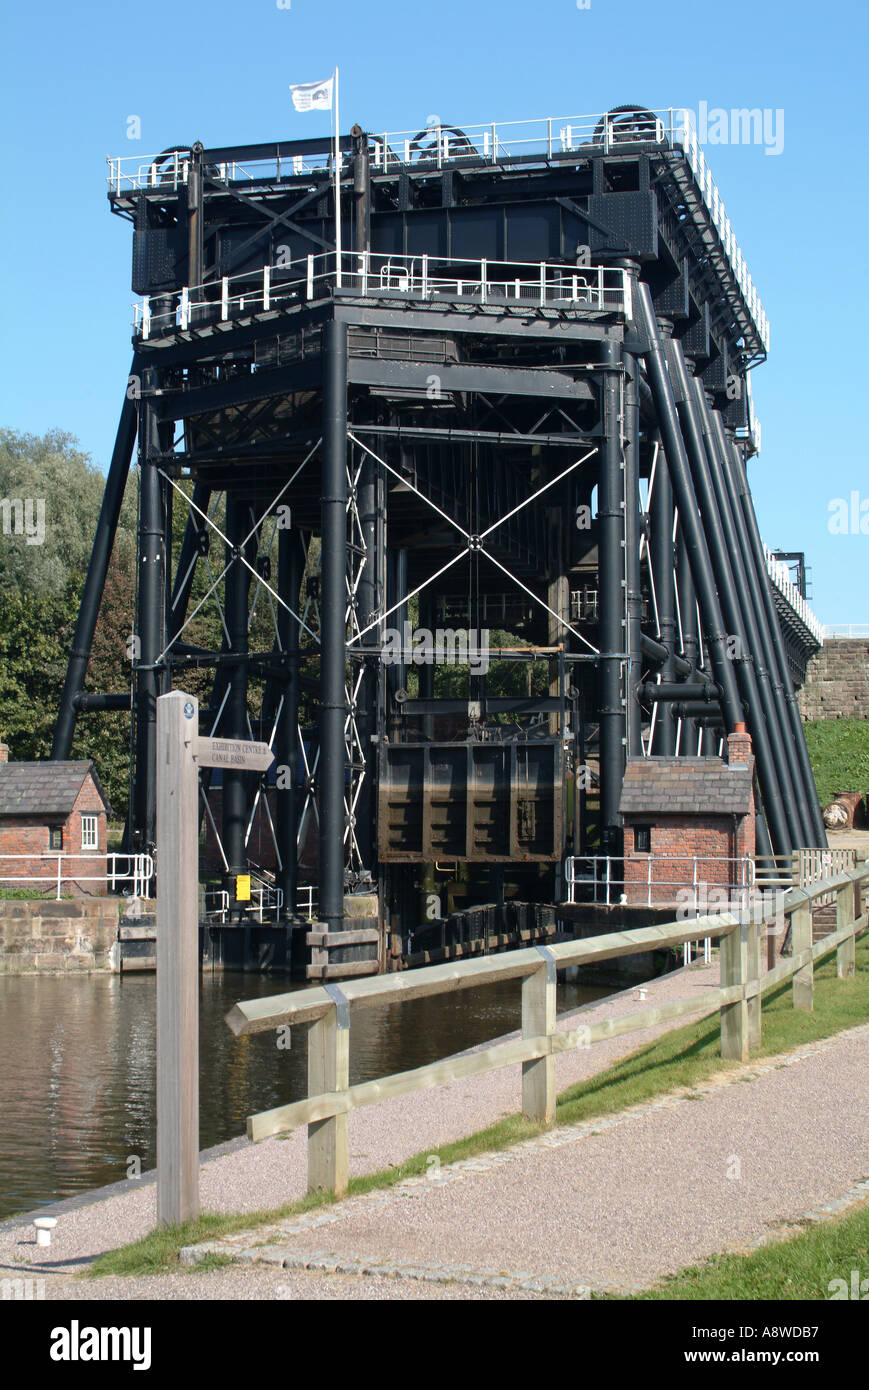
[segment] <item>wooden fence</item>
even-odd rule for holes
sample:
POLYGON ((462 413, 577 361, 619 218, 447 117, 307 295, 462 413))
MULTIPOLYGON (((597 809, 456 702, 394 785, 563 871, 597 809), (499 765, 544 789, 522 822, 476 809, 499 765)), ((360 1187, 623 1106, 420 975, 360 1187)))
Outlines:
POLYGON ((304 1024, 308 1030, 308 1098, 248 1117, 247 1134, 253 1142, 308 1125, 308 1191, 325 1189, 341 1196, 348 1183, 348 1114, 352 1109, 515 1064, 522 1063, 522 1110, 527 1119, 548 1125, 554 1119, 556 1098, 555 1055, 686 1016, 701 1018, 720 1012, 721 1057, 744 1062, 761 1042, 761 992, 793 976, 793 1007, 812 1010, 814 961, 836 949, 839 978, 854 974, 856 937, 869 927, 869 914, 862 913, 862 893, 869 884, 869 866, 865 865, 784 895, 783 911, 790 924, 791 955, 764 973, 761 968, 761 940, 765 928, 778 925, 772 907, 762 915, 723 913, 694 919, 425 968, 399 974, 326 985, 236 1004, 225 1020, 237 1036, 304 1024), (512 979, 522 980, 522 1038, 353 1086, 349 1085, 349 1035, 351 1012, 367 1006, 428 997, 512 979), (679 946, 706 936, 720 941, 720 988, 699 1000, 696 995, 562 1033, 556 1028, 556 973, 559 968, 596 964, 625 955, 679 946), (826 894, 837 896, 837 924, 834 933, 812 945, 812 904, 826 894))

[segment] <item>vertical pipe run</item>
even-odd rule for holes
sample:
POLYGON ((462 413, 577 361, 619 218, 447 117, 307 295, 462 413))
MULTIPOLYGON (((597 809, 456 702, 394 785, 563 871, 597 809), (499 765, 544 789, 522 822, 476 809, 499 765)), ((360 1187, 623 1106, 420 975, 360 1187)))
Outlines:
POLYGON ((745 521, 733 484, 732 468, 720 415, 712 408, 696 378, 694 388, 706 436, 714 482, 733 538, 735 569, 755 647, 756 663, 776 759, 779 764, 795 846, 808 845, 813 837, 811 818, 792 738, 782 685, 777 673, 774 652, 761 597, 759 593, 745 521))
POLYGON ((623 559, 624 525, 620 406, 621 345, 607 338, 601 348, 604 443, 598 489, 599 643, 601 652, 599 666, 600 780, 600 820, 601 852, 606 855, 618 854, 620 836, 618 811, 624 768, 624 713, 622 683, 622 658, 619 654, 625 651, 624 565, 623 559))
POLYGON ((345 696, 346 511, 347 497, 346 453, 347 441, 347 324, 331 321, 324 329, 323 442, 321 516, 322 556, 320 770, 320 917, 328 931, 340 930, 343 924, 345 807, 344 802, 345 766, 344 722, 346 717, 345 696))
MULTIPOLYGON (((661 682, 669 683, 675 681, 675 654, 677 627, 675 601, 675 568, 673 538, 674 514, 673 487, 668 469, 659 458, 659 465, 656 471, 650 506, 650 558, 654 575, 659 627, 659 641, 667 648, 667 655, 660 669, 661 682)), ((664 703, 657 709, 653 754, 660 756, 671 756, 675 754, 676 734, 674 712, 670 703, 664 703)))
MULTIPOLYGON (((681 628, 681 654, 694 670, 700 666, 700 649, 696 593, 691 576, 683 530, 680 523, 677 530, 676 547, 676 577, 681 628)), ((692 756, 698 755, 698 727, 695 720, 685 719, 682 726, 682 753, 692 756)))
POLYGON ((108 568, 123 502, 130 460, 137 433, 136 382, 141 379, 139 359, 134 356, 131 364, 127 391, 122 408, 80 605, 62 693, 60 700, 50 756, 52 760, 65 760, 69 757, 77 721, 76 697, 83 688, 108 568))
MULTIPOLYGON (((251 575, 241 556, 252 562, 253 541, 243 545, 250 523, 250 506, 236 494, 228 492, 226 502, 226 562, 229 567, 225 581, 225 615, 229 638, 229 653, 238 659, 229 666, 229 690, 220 731, 230 738, 247 740, 248 630, 248 603, 251 575)), ((247 871, 247 857, 245 844, 248 810, 248 774, 242 771, 222 769, 222 833, 224 850, 228 863, 225 886, 234 898, 236 876, 247 871)))
POLYGON ((663 354, 650 292, 647 285, 640 283, 638 287, 638 301, 650 345, 646 357, 649 381, 661 430, 668 472, 672 480, 692 574, 700 608, 713 675, 722 689, 722 703, 730 729, 744 718, 743 709, 731 663, 728 659, 725 628, 708 549, 663 354))
POLYGON ((810 825, 813 831, 812 846, 827 847, 827 838, 795 693, 774 602, 761 539, 742 454, 736 445, 730 441, 727 453, 732 463, 734 484, 746 525, 748 541, 753 555, 756 588, 766 614, 767 629, 771 639, 775 663, 774 670, 781 682, 795 751, 799 765, 810 825))
MULTIPOLYGON (((286 673, 277 725, 275 745, 276 779, 276 835, 280 864, 276 883, 283 893, 283 918, 293 920, 297 907, 298 859, 297 844, 299 815, 302 798, 297 783, 299 763, 298 726, 300 685, 299 676, 299 659, 300 623, 287 609, 280 607, 278 613, 278 636, 286 673)), ((302 532, 297 527, 289 526, 278 530, 278 592, 284 601, 297 613, 306 556, 306 547, 302 532)), ((298 964, 295 939, 292 954, 294 967, 298 964)))
POLYGON ((642 593, 639 548, 640 534, 639 441, 640 436, 638 363, 634 354, 624 353, 624 459, 624 521, 626 600, 626 651, 629 657, 628 698, 626 717, 627 757, 642 757, 642 722, 640 705, 634 693, 642 672, 641 633, 642 613, 642 593))
MULTIPOLYGON (((156 414, 148 399, 143 397, 140 408, 139 443, 140 482, 138 574, 138 628, 139 650, 136 677, 136 776, 133 827, 137 842, 147 851, 155 845, 156 797, 156 701, 159 692, 156 663, 164 645, 164 615, 163 588, 165 575, 164 506, 162 483, 159 472, 160 436, 156 414)), ((147 371, 144 378, 145 391, 156 389, 156 372, 147 371)))

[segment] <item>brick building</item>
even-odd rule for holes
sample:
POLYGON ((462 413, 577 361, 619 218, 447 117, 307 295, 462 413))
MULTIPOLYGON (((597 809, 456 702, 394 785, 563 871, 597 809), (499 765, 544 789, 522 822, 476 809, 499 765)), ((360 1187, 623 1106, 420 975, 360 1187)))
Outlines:
POLYGON ((726 758, 657 757, 628 760, 620 802, 624 826, 624 869, 626 902, 630 904, 681 905, 680 891, 701 882, 712 888, 734 888, 741 883, 741 873, 731 861, 755 854, 754 762, 750 737, 742 727, 728 737, 726 758))
POLYGON ((58 857, 61 853, 62 892, 78 895, 106 894, 107 820, 112 811, 91 760, 60 762, 9 762, 7 745, 0 744, 0 883, 7 888, 29 888, 36 896, 57 883, 58 857))

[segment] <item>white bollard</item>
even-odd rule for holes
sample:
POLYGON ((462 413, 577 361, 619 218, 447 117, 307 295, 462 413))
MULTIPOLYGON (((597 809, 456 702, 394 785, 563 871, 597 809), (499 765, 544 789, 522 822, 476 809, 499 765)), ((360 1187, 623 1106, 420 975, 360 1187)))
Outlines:
POLYGON ((45 1247, 49 1247, 51 1243, 51 1233, 57 1222, 57 1218, 47 1217, 39 1217, 34 1219, 34 1224, 37 1233, 36 1246, 45 1247))

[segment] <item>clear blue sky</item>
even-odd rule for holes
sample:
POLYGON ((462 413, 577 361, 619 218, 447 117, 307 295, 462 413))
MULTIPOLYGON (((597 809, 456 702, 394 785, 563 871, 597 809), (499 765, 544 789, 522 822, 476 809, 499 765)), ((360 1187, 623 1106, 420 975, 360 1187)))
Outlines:
POLYGON ((399 0, 291 0, 289 9, 272 0, 150 0, 147 5, 98 0, 76 5, 48 0, 16 4, 3 23, 4 204, 0 229, 2 277, 2 425, 39 433, 54 425, 72 432, 103 469, 110 454, 130 356, 130 227, 109 214, 105 196, 105 155, 148 154, 198 138, 210 145, 313 136, 329 131, 329 114, 294 112, 287 84, 322 79, 340 64, 342 128, 419 129, 433 113, 450 125, 597 112, 628 101, 655 107, 757 107, 784 110, 784 149, 767 156, 761 146, 707 146, 706 154, 771 324, 771 357, 752 375, 764 450, 750 469, 762 533, 772 547, 805 551, 813 572, 815 609, 823 623, 869 623, 869 535, 830 535, 829 502, 856 490, 868 500, 862 339, 867 323, 866 65, 869 51, 865 0, 731 0, 717 4, 643 0, 592 0, 587 10, 570 0, 441 0, 425 5, 399 0), (141 117, 141 140, 127 140, 127 117, 141 117))

